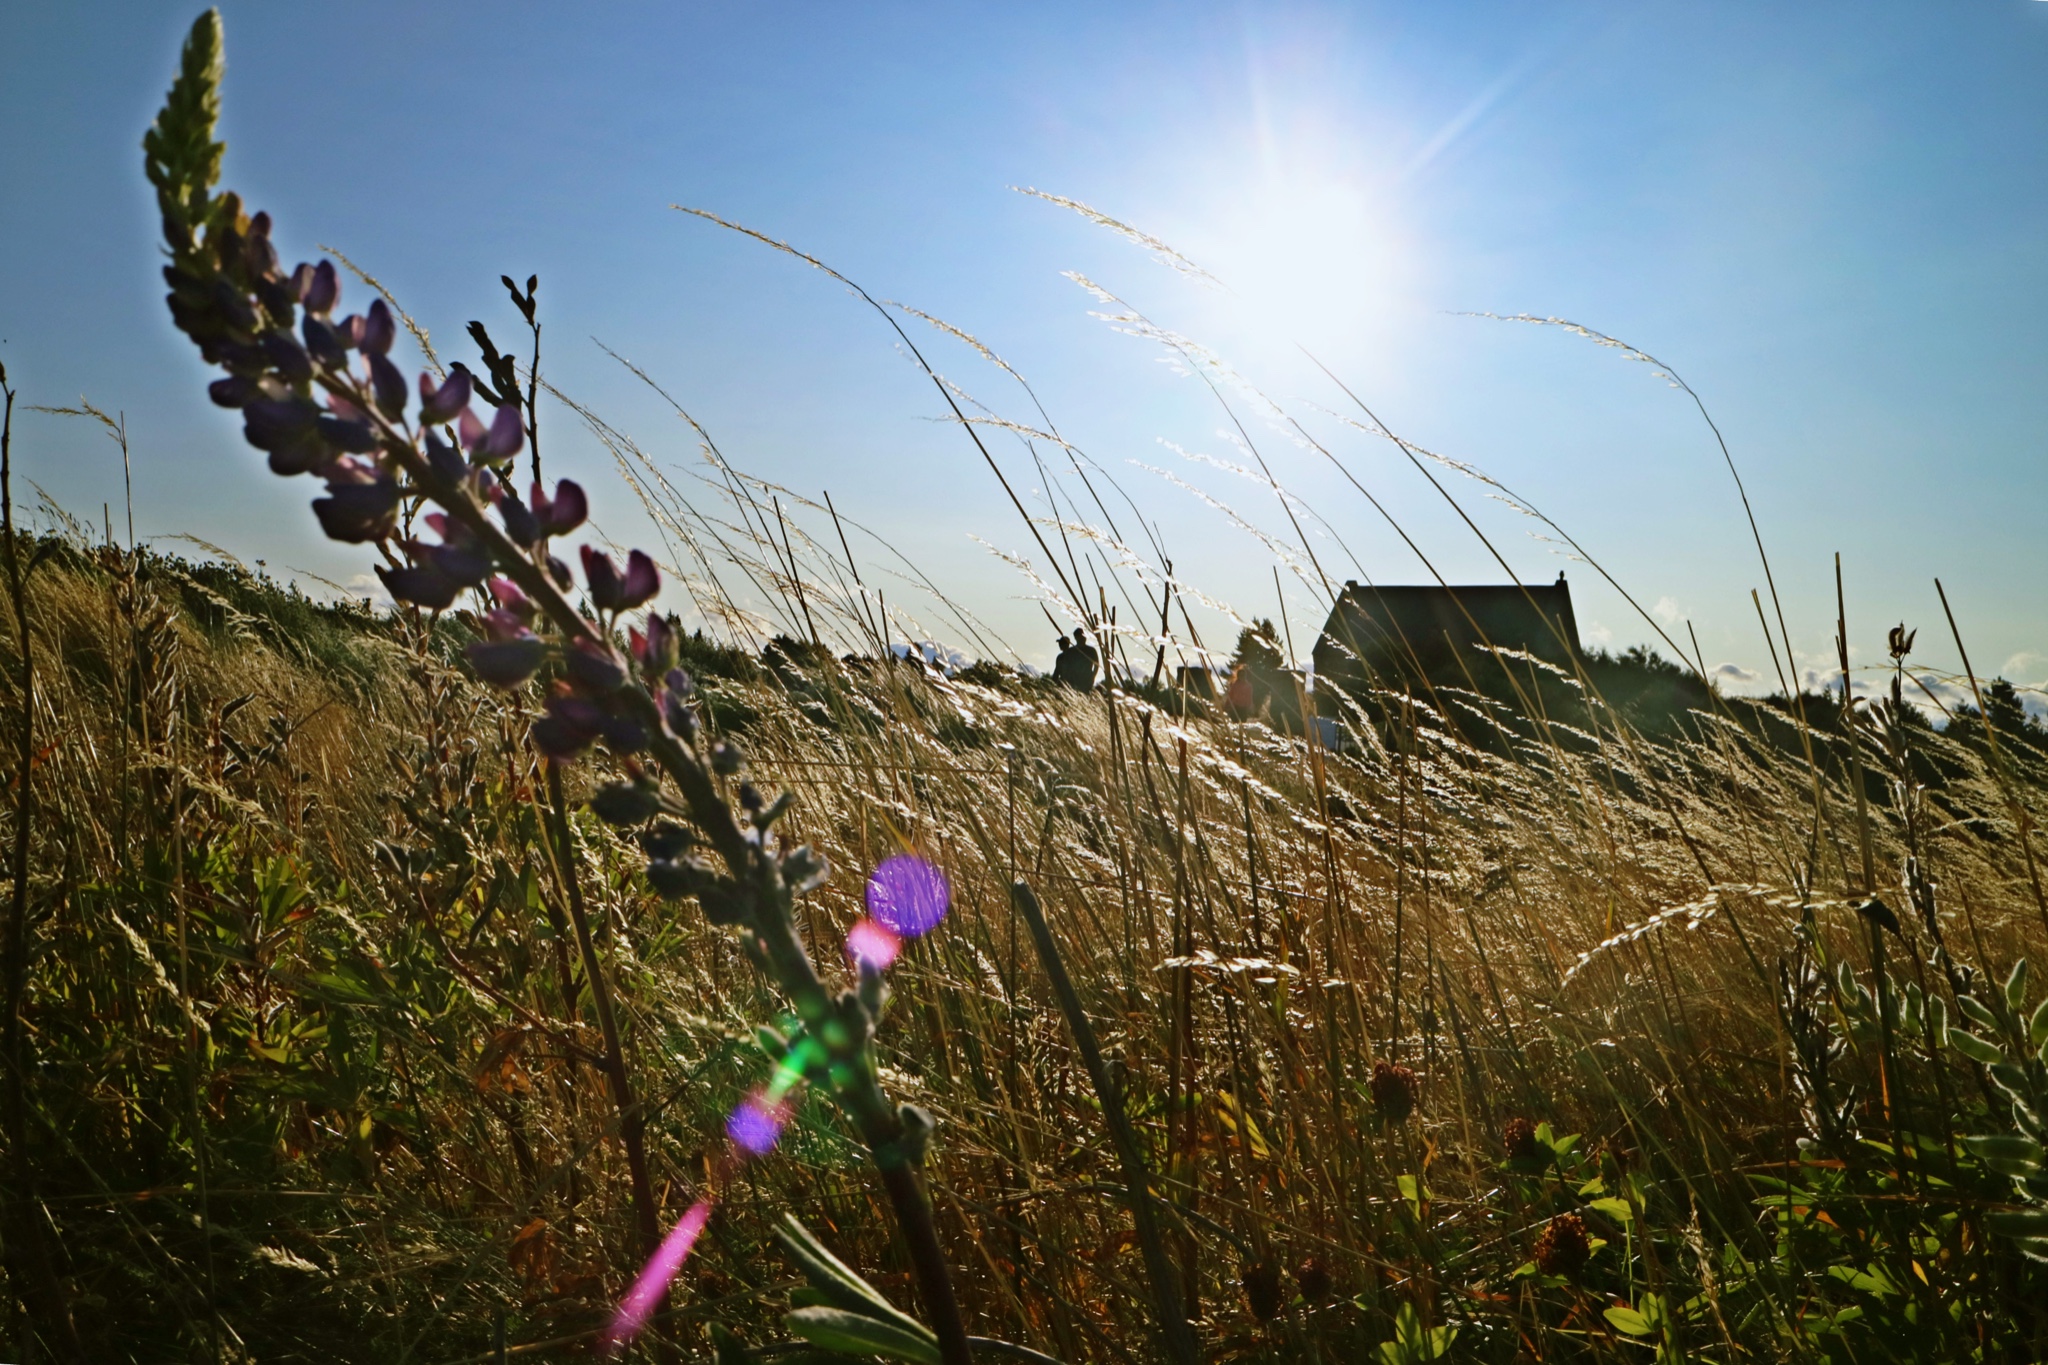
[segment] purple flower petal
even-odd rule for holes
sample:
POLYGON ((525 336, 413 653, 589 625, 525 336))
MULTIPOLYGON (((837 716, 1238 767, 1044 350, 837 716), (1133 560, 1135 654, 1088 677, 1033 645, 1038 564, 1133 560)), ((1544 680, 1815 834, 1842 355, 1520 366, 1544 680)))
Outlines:
POLYGON ((378 566, 376 570, 394 600, 410 603, 433 610, 441 610, 451 606, 462 586, 430 563, 421 563, 393 569, 378 566))
POLYGON ((536 673, 546 657, 546 647, 539 639, 529 637, 517 639, 482 641, 471 643, 466 651, 472 667, 479 677, 489 684, 501 688, 509 689, 521 685, 536 673))
POLYGON ((368 310, 360 345, 362 350, 374 356, 387 356, 395 337, 395 324, 389 309, 382 298, 373 301, 368 310))
POLYGON ((446 382, 436 388, 429 373, 422 372, 418 381, 422 400, 420 418, 423 424, 436 425, 454 420, 456 416, 468 407, 471 399, 471 376, 467 370, 458 368, 451 372, 446 382))
POLYGON ((302 302, 309 313, 323 316, 330 313, 340 298, 340 284, 332 261, 323 260, 310 271, 302 298, 302 302))
POLYGON ((635 549, 629 554, 627 566, 620 588, 619 608, 623 610, 630 610, 646 603, 658 593, 660 584, 659 572, 651 558, 642 551, 635 549))
POLYGON ((580 551, 587 587, 592 604, 602 611, 614 611, 620 608, 622 600, 622 584, 617 565, 606 553, 591 546, 583 546, 580 551))
POLYGON ((570 479, 559 480, 552 499, 547 498, 538 482, 533 485, 532 505, 541 522, 543 534, 550 536, 564 535, 574 530, 586 520, 588 513, 587 497, 579 485, 570 479))
POLYGON ((944 873, 923 859, 909 853, 892 856, 875 869, 866 886, 865 900, 869 916, 884 928, 904 939, 917 938, 939 925, 950 908, 950 888, 944 873))
POLYGON ((494 461, 509 458, 517 454, 523 446, 524 436, 520 411, 516 404, 507 403, 497 408, 490 426, 481 439, 470 444, 472 456, 481 461, 494 461))
POLYGON ((395 481, 386 479, 365 483, 330 483, 330 496, 313 501, 312 506, 328 538, 351 543, 362 543, 384 539, 396 531, 399 490, 395 481))
POLYGON ((407 398, 407 390, 401 372, 384 354, 370 353, 369 364, 374 398, 378 408, 386 418, 396 422, 403 416, 407 398))

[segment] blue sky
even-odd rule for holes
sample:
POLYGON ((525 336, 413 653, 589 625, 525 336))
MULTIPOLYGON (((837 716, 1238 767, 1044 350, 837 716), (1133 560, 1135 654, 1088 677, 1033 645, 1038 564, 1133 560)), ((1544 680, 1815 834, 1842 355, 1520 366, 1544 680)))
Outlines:
MULTIPOLYGON (((1285 541, 1294 534, 1270 490, 1176 450, 1236 461, 1222 407, 1152 343, 1105 326, 1072 270, 1214 350, 1345 461, 1449 578, 1498 581, 1501 570, 1394 448, 1341 425, 1344 397, 1306 358, 1311 351, 1407 439, 1488 470, 1544 508, 1653 611, 1694 626, 1708 661, 1770 679, 1749 590, 1764 583, 1733 486, 1700 415, 1647 368, 1562 331, 1485 321, 1470 312, 1557 314, 1627 339, 1678 367, 1715 415, 1749 486, 1803 666, 1831 654, 1834 551, 1842 552, 1858 657, 1875 663, 1892 621, 1917 623, 1926 663, 1954 666, 1931 580, 1946 583, 1979 671, 2048 681, 2048 614, 2038 584, 2048 352, 2048 5, 2029 0, 1955 4, 1692 4, 1028 5, 227 5, 226 180, 276 216, 288 261, 332 243, 382 279, 454 357, 470 317, 513 331, 497 275, 540 273, 547 376, 677 470, 700 468, 694 435, 591 339, 639 363, 698 417, 735 465, 812 497, 825 490, 1035 662, 1052 648, 1029 583, 986 546, 1040 558, 994 479, 880 320, 815 271, 668 207, 699 205, 803 246, 869 288, 971 330, 1029 378, 1061 432, 1125 484, 1193 586, 1246 614, 1274 614, 1272 554, 1163 469, 1285 541), (1168 241, 1224 283, 1207 288, 1116 235, 1011 186, 1072 196, 1168 241)), ((305 483, 272 479, 204 395, 201 365, 164 316, 137 142, 167 83, 190 11, 156 3, 28 7, 0 50, 0 354, 28 403, 91 401, 128 417, 141 534, 191 533, 270 566, 350 582, 367 560, 317 540, 305 483)), ((1293 444, 1233 389, 1234 409, 1276 476, 1343 541, 1310 536, 1332 578, 1429 581, 1412 551, 1320 456, 1293 444)), ((1447 483, 1527 581, 1570 571, 1586 633, 1619 647, 1652 634, 1618 597, 1469 480, 1447 483)), ((17 467, 74 514, 121 502, 118 456, 84 424, 29 413, 17 422, 17 467)), ((601 446, 558 406, 542 415, 550 467, 591 485, 605 532, 624 543, 653 539, 601 446)), ((966 348, 927 330, 912 333, 945 375, 1010 418, 1038 420, 1015 385, 966 348)), ((975 652, 869 540, 855 554, 900 610, 975 652)), ((1313 632, 1314 583, 1284 584, 1295 635, 1313 632)), ((991 441, 1025 496, 1041 485, 1016 442, 991 441)))

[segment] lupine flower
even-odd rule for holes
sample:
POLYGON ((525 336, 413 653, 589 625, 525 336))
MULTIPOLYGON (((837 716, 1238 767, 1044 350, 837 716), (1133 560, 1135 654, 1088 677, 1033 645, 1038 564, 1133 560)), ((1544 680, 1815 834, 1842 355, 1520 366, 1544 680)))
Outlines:
POLYGON ((650 556, 637 548, 629 552, 626 570, 620 585, 620 610, 634 610, 652 600, 659 590, 660 578, 658 570, 650 556))
POLYGON ((242 408, 260 395, 261 390, 253 380, 239 376, 230 376, 211 382, 208 390, 210 399, 219 406, 230 408, 242 408))
POLYGON ((627 671, 623 663, 609 646, 590 640, 576 640, 565 653, 565 669, 572 682, 592 693, 605 694, 617 691, 627 680, 627 671))
POLYGON ((421 398, 420 420, 423 424, 438 425, 455 420, 459 414, 468 409, 471 398, 471 376, 465 368, 452 371, 446 382, 436 386, 430 373, 423 371, 419 377, 419 387, 421 398))
POLYGON ((540 540, 541 526, 537 517, 516 495, 501 485, 494 485, 490 494, 499 514, 500 520, 509 538, 521 549, 530 549, 540 540))
POLYGON ((325 413, 317 418, 315 423, 322 441, 335 449, 347 453, 364 454, 378 449, 378 437, 367 422, 325 413))
POLYGON ((308 351, 320 363, 333 369, 340 369, 347 364, 347 351, 342 337, 332 324, 309 311, 301 323, 301 333, 308 351))
POLYGON ((590 602, 599 610, 608 612, 620 610, 622 595, 622 581, 616 563, 602 550, 587 545, 579 548, 590 602))
POLYGON ((396 531, 400 495, 397 482, 368 462, 351 458, 336 462, 330 469, 328 497, 314 500, 312 507, 328 537, 348 543, 362 543, 386 539, 396 531))
POLYGON ((484 682, 500 688, 511 689, 522 685, 538 671, 546 656, 546 644, 530 634, 520 637, 472 642, 465 651, 473 669, 484 682))
POLYGON ((463 585, 449 577, 431 562, 422 562, 397 568, 377 566, 376 571, 394 600, 413 604, 433 610, 443 610, 452 605, 463 585))
POLYGON ((659 793, 650 785, 633 782, 613 782, 601 787, 590 799, 590 809, 607 823, 617 826, 639 825, 651 819, 659 810, 659 793))
POLYGON ((407 399, 407 387, 399 370, 383 353, 370 352, 368 358, 373 396, 377 406, 384 416, 395 422, 403 417, 407 399))
POLYGON ((439 478, 450 484, 458 484, 469 475, 470 468, 460 452, 439 439, 437 434, 429 429, 424 442, 425 457, 429 466, 439 478))
POLYGON ((535 480, 531 492, 531 509, 541 525, 541 533, 546 536, 560 536, 573 531, 587 519, 587 499, 579 484, 564 478, 557 483, 553 498, 546 496, 539 482, 535 480))
POLYGON ((332 261, 323 260, 309 270, 303 264, 298 270, 308 272, 300 301, 308 313, 323 317, 330 314, 340 297, 340 283, 332 261))
POLYGON ((524 435, 518 405, 509 403, 497 407, 491 423, 487 428, 466 406, 457 418, 458 431, 464 446, 478 463, 489 463, 507 459, 517 454, 523 446, 524 435))
POLYGON ((386 303, 382 298, 372 301, 365 318, 360 346, 363 351, 372 356, 387 356, 395 337, 395 323, 386 303))
POLYGON ((786 1104, 772 1104, 757 1096, 749 1096, 730 1116, 726 1128, 727 1136, 739 1148, 756 1158, 766 1155, 775 1147, 790 1111, 786 1104))
POLYGON ((644 631, 635 627, 629 630, 629 644, 632 655, 643 675, 651 680, 659 677, 675 667, 679 648, 678 631, 667 619, 657 614, 649 614, 644 631))

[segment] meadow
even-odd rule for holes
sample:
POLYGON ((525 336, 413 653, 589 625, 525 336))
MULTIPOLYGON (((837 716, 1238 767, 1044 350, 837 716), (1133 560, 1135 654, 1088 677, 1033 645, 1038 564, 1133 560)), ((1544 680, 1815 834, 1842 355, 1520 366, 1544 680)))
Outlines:
POLYGON ((705 627, 650 613, 654 559, 549 553, 582 522, 583 490, 538 480, 539 381, 517 345, 421 376, 417 404, 389 357, 404 313, 331 265, 282 270, 262 219, 218 187, 219 23, 202 17, 148 149, 168 241, 173 309, 254 443, 221 459, 327 481, 306 527, 378 552, 396 608, 315 599, 220 556, 181 558, 12 500, 32 452, 10 437, 0 632, 0 840, 10 852, 4 969, 5 1355, 9 1360, 482 1362, 517 1359, 1236 1361, 2033 1361, 2048 1354, 2048 1005, 2027 967, 2048 945, 2037 814, 2048 787, 2048 736, 1989 678, 1963 709, 1918 694, 1902 629, 1885 688, 1845 709, 1841 691, 1735 699, 1647 651, 1562 669, 1522 654, 1481 652, 1459 685, 1306 690, 1247 717, 1186 686, 1181 662, 1263 658, 1257 630, 1211 653, 1170 615, 1183 585, 1161 564, 1148 580, 1086 538, 1027 515, 1054 575, 1094 553, 1133 609, 1063 581, 1046 592, 1108 639, 1110 681, 1088 693, 990 661, 944 668, 906 657, 879 595, 791 495, 708 454, 716 505, 597 416, 562 402, 620 457, 595 501, 640 500, 705 627), (888 866, 944 874, 943 917, 891 918, 930 887, 889 881, 888 866), (1332 722, 1306 741, 1288 706, 1332 722), (370 306, 336 321, 344 286, 370 306))

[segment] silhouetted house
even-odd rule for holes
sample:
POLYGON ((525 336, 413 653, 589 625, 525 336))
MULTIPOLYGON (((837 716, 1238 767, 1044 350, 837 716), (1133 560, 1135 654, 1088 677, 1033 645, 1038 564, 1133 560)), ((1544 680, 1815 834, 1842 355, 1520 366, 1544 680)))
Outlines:
POLYGON ((1358 685, 1369 680, 1395 689, 1422 681, 1462 686, 1495 670, 1485 647, 1523 651, 1569 669, 1581 652, 1568 585, 1561 573, 1555 585, 1371 586, 1348 582, 1324 629, 1313 654, 1317 675, 1340 685, 1358 685))

